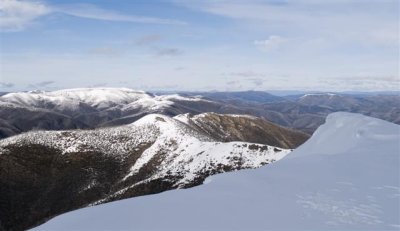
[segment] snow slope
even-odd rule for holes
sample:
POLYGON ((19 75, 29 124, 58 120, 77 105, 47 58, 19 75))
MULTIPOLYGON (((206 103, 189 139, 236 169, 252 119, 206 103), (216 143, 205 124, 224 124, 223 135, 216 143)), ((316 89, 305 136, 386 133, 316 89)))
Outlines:
POLYGON ((307 142, 282 160, 267 167, 254 170, 248 170, 209 177, 204 185, 190 189, 169 191, 161 194, 125 200, 79 210, 62 215, 36 228, 36 230, 206 230, 354 230, 400 230, 400 178, 399 174, 400 164, 400 126, 391 123, 357 114, 345 113, 335 113, 328 116, 327 120, 307 142))

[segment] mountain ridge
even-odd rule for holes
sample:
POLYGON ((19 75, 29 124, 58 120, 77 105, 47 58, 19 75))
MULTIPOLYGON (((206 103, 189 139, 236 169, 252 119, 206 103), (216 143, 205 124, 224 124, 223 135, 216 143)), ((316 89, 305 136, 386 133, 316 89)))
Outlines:
MULTIPOLYGON (((258 167, 279 160, 292 150, 268 145, 240 141, 224 142, 208 135, 203 131, 190 126, 177 119, 162 114, 149 114, 130 124, 116 127, 86 130, 48 131, 34 131, 7 138, 0 141, 0 201, 4 202, 0 212, 2 226, 6 229, 21 230, 41 223, 55 215, 75 209, 126 198, 156 193, 177 188, 186 188, 201 184, 207 176, 218 173, 258 167)), ((286 134, 295 136, 298 134, 289 130, 286 134)))

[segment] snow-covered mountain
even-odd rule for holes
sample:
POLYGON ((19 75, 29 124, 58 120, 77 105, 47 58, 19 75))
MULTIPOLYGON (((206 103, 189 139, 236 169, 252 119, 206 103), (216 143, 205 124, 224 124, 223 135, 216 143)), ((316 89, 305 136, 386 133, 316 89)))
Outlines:
POLYGON ((308 141, 279 162, 260 169, 223 174, 207 178, 204 185, 191 189, 171 191, 156 195, 130 199, 74 211, 55 218, 34 230, 127 230, 131 229, 146 230, 356 230, 400 230, 400 126, 381 120, 352 113, 335 113, 328 116, 327 120, 308 141))
POLYGON ((155 96, 149 93, 142 91, 138 91, 126 88, 79 88, 75 89, 68 89, 48 92, 44 91, 36 91, 12 93, 4 95, 0 98, 0 101, 11 103, 22 106, 47 109, 53 109, 56 111, 75 111, 84 104, 87 106, 98 109, 107 108, 114 106, 122 106, 124 110, 131 108, 145 108, 150 110, 154 110, 172 105, 174 99, 181 100, 194 101, 203 100, 197 97, 184 97, 177 95, 173 95, 155 96))
POLYGON ((334 110, 341 110, 345 109, 350 110, 354 109, 359 108, 361 104, 365 103, 365 100, 349 95, 338 94, 332 93, 315 93, 311 94, 305 94, 299 97, 297 100, 299 103, 310 106, 319 106, 328 108, 334 110))
POLYGON ((221 130, 228 135, 234 132, 237 136, 234 142, 224 142, 225 140, 209 135, 211 127, 206 131, 183 120, 183 116, 171 117, 158 114, 149 114, 129 125, 91 130, 41 131, 30 132, 0 140, 0 203, 0 224, 3 229, 19 230, 34 226, 56 215, 78 208, 126 198, 156 193, 171 189, 191 187, 202 183, 206 177, 217 173, 257 167, 279 160, 292 150, 281 147, 292 147, 298 145, 291 141, 307 140, 304 134, 281 128, 283 140, 288 142, 276 143, 278 147, 267 145, 274 134, 268 136, 268 132, 264 132, 265 138, 262 144, 243 142, 247 139, 258 136, 257 131, 250 135, 253 124, 268 128, 268 123, 253 117, 233 115, 202 114, 202 125, 215 124, 211 119, 209 123, 205 119, 216 117, 233 127, 241 127, 246 135, 241 135, 239 130, 227 127, 221 130))
POLYGON ((81 88, 77 89, 68 89, 48 92, 44 91, 37 91, 10 93, 0 96, 0 138, 4 138, 24 132, 32 130, 57 130, 83 128, 93 128, 129 124, 146 115, 156 113, 174 116, 183 113, 219 112, 226 113, 244 113, 244 111, 230 106, 204 99, 199 96, 191 96, 186 97, 176 94, 158 96, 148 93, 125 88, 81 88))

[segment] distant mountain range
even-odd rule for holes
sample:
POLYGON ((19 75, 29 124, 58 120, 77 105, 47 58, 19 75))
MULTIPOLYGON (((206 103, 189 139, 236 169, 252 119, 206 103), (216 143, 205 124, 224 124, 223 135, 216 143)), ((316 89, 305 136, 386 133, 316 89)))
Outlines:
POLYGON ((227 104, 239 108, 249 114, 263 118, 277 124, 295 129, 311 134, 324 122, 327 115, 331 113, 340 111, 358 113, 400 124, 400 94, 395 92, 393 94, 389 93, 364 94, 358 93, 351 94, 335 93, 314 93, 283 96, 275 96, 265 92, 255 91, 245 91, 243 92, 200 92, 192 93, 184 92, 189 96, 200 95, 210 100, 227 104))
POLYGON ((83 88, 81 89, 72 89, 49 92, 39 91, 11 93, 0 96, 0 139, 32 130, 88 129, 128 124, 148 114, 157 113, 172 116, 186 113, 190 113, 194 115, 206 112, 213 112, 223 114, 247 114, 259 117, 279 125, 298 130, 310 134, 314 132, 316 128, 324 122, 326 116, 330 113, 338 111, 355 112, 400 124, 400 95, 396 94, 390 95, 359 95, 324 93, 284 96, 277 96, 264 92, 255 91, 237 92, 183 92, 179 94, 162 94, 158 95, 124 88, 83 88))

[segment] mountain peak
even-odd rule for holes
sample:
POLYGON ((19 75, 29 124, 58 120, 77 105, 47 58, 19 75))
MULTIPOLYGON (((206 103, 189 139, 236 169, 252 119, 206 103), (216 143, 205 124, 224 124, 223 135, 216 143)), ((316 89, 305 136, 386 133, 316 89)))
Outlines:
POLYGON ((160 123, 167 123, 167 122, 171 123, 175 122, 175 120, 168 116, 160 114, 148 114, 139 119, 131 124, 131 126, 136 126, 153 124, 160 123))

